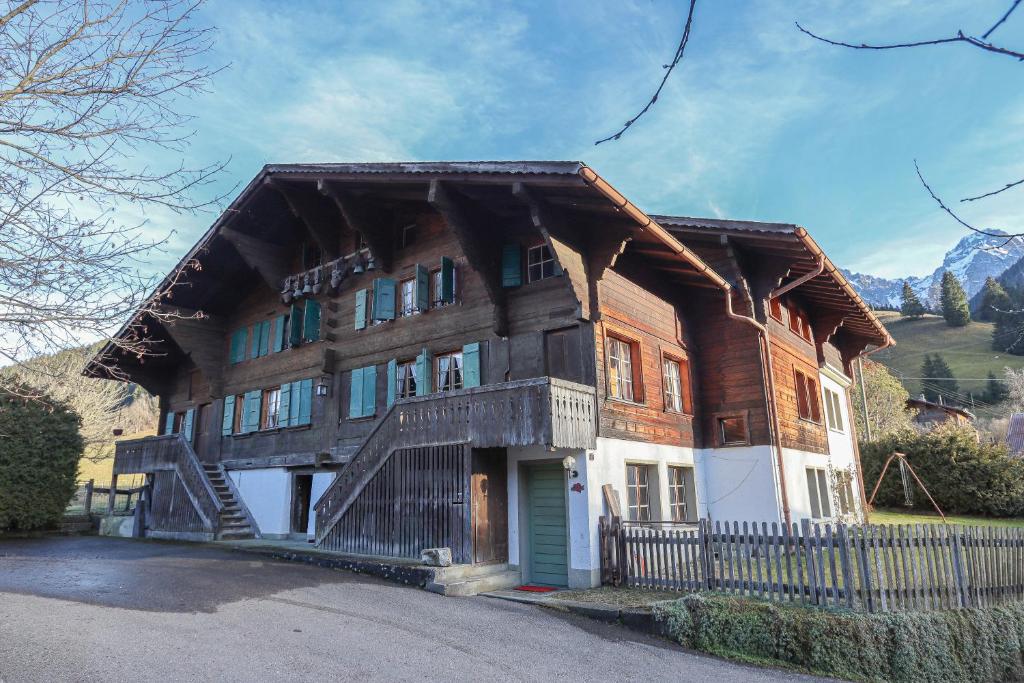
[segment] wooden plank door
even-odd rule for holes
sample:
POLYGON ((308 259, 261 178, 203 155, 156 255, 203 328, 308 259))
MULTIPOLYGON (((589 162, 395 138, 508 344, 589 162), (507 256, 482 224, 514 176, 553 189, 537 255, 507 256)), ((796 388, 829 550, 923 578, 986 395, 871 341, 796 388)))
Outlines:
POLYGON ((220 437, 219 432, 214 433, 213 429, 219 429, 220 425, 214 424, 213 413, 210 403, 198 406, 193 426, 194 433, 193 446, 198 458, 203 462, 217 462, 217 453, 214 447, 215 439, 220 437))
POLYGON ((472 504, 473 563, 508 562, 507 474, 506 453, 501 447, 490 449, 473 449, 472 458, 471 492, 472 504))
POLYGON ((568 560, 565 478, 564 468, 558 463, 532 466, 526 468, 529 533, 530 581, 535 584, 557 586, 568 586, 568 560))

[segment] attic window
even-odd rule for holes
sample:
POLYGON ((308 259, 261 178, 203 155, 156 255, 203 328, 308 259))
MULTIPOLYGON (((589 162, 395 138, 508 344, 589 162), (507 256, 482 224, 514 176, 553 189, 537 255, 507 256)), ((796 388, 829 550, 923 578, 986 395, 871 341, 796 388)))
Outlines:
POLYGON ((415 244, 417 237, 417 225, 413 223, 402 228, 402 247, 407 248, 415 244))
POLYGON ((744 445, 750 444, 750 442, 746 419, 744 415, 730 415, 717 418, 719 442, 719 446, 744 445))
POLYGON ((550 249, 546 244, 542 244, 529 248, 528 253, 528 281, 532 282, 553 277, 557 274, 557 266, 550 249))

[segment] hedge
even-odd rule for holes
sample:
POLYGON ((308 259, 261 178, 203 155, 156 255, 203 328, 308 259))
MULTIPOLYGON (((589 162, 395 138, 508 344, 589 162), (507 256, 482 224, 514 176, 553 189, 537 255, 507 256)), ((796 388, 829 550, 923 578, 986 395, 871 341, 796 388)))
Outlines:
POLYGON ((0 531, 26 531, 56 526, 74 492, 78 462, 83 450, 83 442, 79 431, 80 421, 77 415, 60 402, 44 399, 28 399, 0 391, 0 531))
POLYGON ((655 606, 655 614, 668 636, 685 647, 717 655, 796 669, 814 674, 852 680, 902 682, 934 681, 943 683, 1024 680, 1024 605, 940 611, 873 614, 694 593, 677 601, 655 606))
MULTIPOLYGON (((876 441, 861 444, 861 457, 866 493, 870 495, 886 459, 895 451, 905 453, 910 463, 940 507, 947 513, 1007 517, 1024 515, 1024 459, 1009 457, 1005 446, 979 443, 972 430, 945 428, 922 434, 906 432, 891 435, 876 441)), ((875 505, 900 506, 904 504, 904 495, 898 465, 894 462, 890 467, 875 499, 875 505)), ((932 509, 926 497, 914 483, 914 508, 932 509)))

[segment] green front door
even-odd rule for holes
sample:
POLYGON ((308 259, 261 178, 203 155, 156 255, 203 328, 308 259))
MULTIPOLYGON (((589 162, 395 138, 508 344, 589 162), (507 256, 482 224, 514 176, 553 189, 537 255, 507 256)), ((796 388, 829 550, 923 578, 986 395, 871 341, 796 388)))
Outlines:
POLYGON ((535 584, 558 586, 567 586, 567 546, 565 480, 563 467, 559 464, 527 467, 526 474, 528 501, 530 574, 530 581, 535 584))

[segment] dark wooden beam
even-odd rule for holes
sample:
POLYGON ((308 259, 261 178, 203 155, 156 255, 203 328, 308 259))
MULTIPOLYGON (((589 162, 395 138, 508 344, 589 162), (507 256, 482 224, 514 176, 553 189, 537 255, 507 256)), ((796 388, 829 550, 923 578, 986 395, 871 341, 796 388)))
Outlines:
POLYGON ((251 268, 257 271, 263 280, 272 291, 278 292, 282 289, 283 281, 289 274, 289 265, 287 256, 284 250, 279 246, 240 232, 232 228, 226 227, 220 229, 218 234, 233 247, 245 263, 251 268))
POLYGON ((608 269, 613 268, 633 236, 633 230, 623 225, 614 224, 605 226, 601 230, 594 230, 588 238, 586 248, 586 260, 589 282, 590 319, 595 320, 600 318, 599 284, 608 269))
POLYGON ((318 180, 318 190, 332 200, 350 229, 361 235, 369 247, 378 267, 387 272, 391 271, 393 262, 394 242, 394 235, 389 221, 382 220, 382 216, 375 212, 367 200, 359 197, 347 191, 340 185, 327 180, 318 180))
POLYGON ((340 230, 342 219, 328 201, 320 197, 316 191, 311 192, 305 188, 268 178, 264 181, 269 188, 274 190, 283 198, 293 215, 306 227, 307 231, 323 252, 325 261, 330 261, 340 256, 340 230))
POLYGON ((586 262, 579 246, 578 237, 568 226, 558 210, 549 206, 523 183, 517 182, 512 185, 512 194, 529 209, 531 223, 541 234, 564 273, 577 301, 577 318, 590 319, 590 295, 586 262))
POLYGON ((500 247, 486 236, 493 225, 493 218, 484 216, 482 210, 438 180, 431 180, 427 202, 441 214, 461 245, 470 265, 479 272, 494 309, 493 329, 498 336, 508 337, 508 322, 506 296, 501 280, 500 247))
POLYGON ((160 324, 167 332, 171 339, 196 366, 209 383, 211 396, 216 398, 223 397, 223 369, 226 364, 225 351, 227 332, 226 321, 219 316, 192 309, 165 306, 161 308, 160 324))

